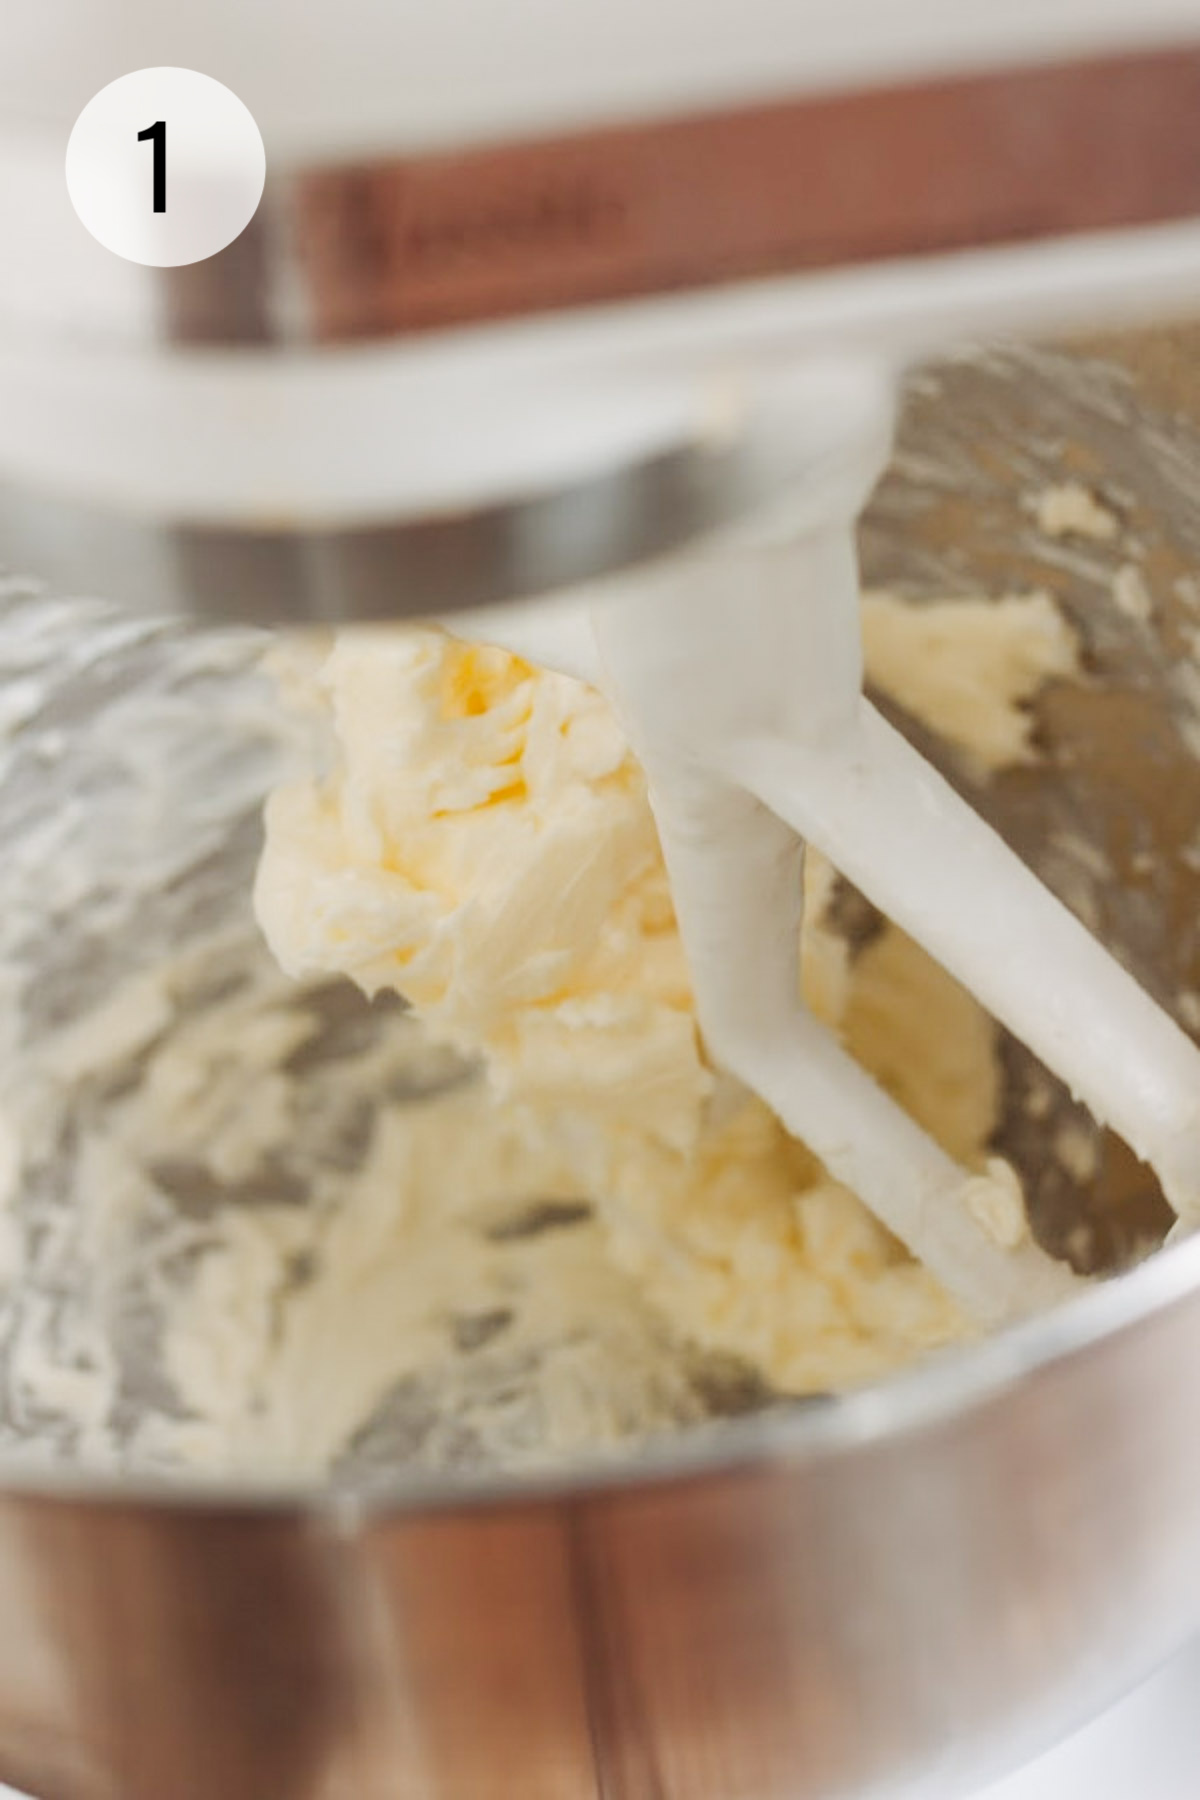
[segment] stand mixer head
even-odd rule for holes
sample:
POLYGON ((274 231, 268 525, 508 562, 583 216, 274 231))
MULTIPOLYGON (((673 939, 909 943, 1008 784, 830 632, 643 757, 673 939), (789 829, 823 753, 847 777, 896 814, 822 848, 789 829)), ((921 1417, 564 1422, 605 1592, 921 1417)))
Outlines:
POLYGON ((884 367, 987 332, 1159 317, 1193 304, 1200 272, 1196 177, 1185 126, 1200 87, 1195 8, 1185 0, 980 10, 912 0, 903 5, 660 7, 507 8, 503 27, 467 6, 424 13, 366 0, 347 8, 261 6, 252 22, 229 0, 170 23, 144 0, 81 7, 59 0, 10 26, 0 111, 0 218, 7 250, 0 286, 0 463, 10 557, 127 600, 271 622, 437 613, 564 587, 692 542, 795 480, 785 458, 753 456, 756 397, 789 365, 849 355, 884 367), (268 189, 252 225, 216 258, 163 272, 122 263, 83 232, 62 189, 62 137, 94 88, 130 68, 171 62, 220 71, 256 115, 268 143, 268 189))
MULTIPOLYGON (((305 173, 305 147, 297 136, 290 147, 296 174, 285 168, 251 231, 209 266, 173 272, 159 291, 161 336, 150 349, 134 323, 133 289, 108 283, 105 328, 84 319, 89 290, 74 287, 34 323, 28 284, 8 308, 15 327, 2 365, 10 424, 0 450, 8 482, 2 517, 6 557, 52 573, 62 549, 72 547, 83 578, 125 598, 174 599, 191 609, 273 621, 440 614, 468 605, 478 609, 636 567, 647 592, 661 581, 679 598, 685 591, 663 559, 710 537, 716 557, 732 555, 762 527, 736 523, 787 503, 811 468, 811 451, 845 428, 849 396, 860 398, 866 443, 887 415, 892 371, 908 354, 958 331, 1171 309, 1198 291, 1193 206, 1173 132, 1148 133, 1149 120, 1180 120, 1176 84, 1194 80, 1192 54, 1145 43, 1160 33, 1166 42, 1187 23, 1177 7, 1139 21, 1136 51, 1129 21, 1102 10, 1055 23, 1052 43, 1043 23, 1019 14, 1012 29, 992 21, 971 51, 969 21, 947 43, 932 85, 913 87, 918 70, 898 62, 922 37, 917 9, 889 47, 883 32, 855 65, 847 35, 814 11, 833 46, 823 67, 810 39, 796 49, 797 88, 827 88, 792 105, 779 99, 782 52, 774 42, 755 75, 742 63, 723 86, 712 68, 693 72, 696 89, 730 141, 770 123, 777 129, 835 133, 851 119, 857 144, 869 143, 872 115, 879 127, 899 120, 897 137, 876 139, 885 168, 889 146, 912 141, 916 119, 923 119, 935 146, 927 156, 929 215, 917 207, 898 243, 894 216, 875 210, 865 236, 850 234, 829 253, 781 236, 779 214, 762 219, 733 281, 713 285, 725 247, 712 240, 679 251, 667 295, 665 263, 652 254, 615 277, 611 262, 571 273, 577 286, 554 289, 549 273, 563 264, 561 213, 550 210, 552 247, 531 260, 523 231, 498 232, 514 261, 485 281, 461 248, 462 218, 474 218, 471 178, 497 166, 491 154, 449 156, 426 108, 419 147, 405 143, 401 169, 381 167, 386 138, 353 147, 367 158, 360 170, 345 167, 346 141, 336 143, 338 167, 305 173), (945 172, 953 136, 938 136, 939 105, 944 125, 989 118, 1009 153, 995 160, 1016 185, 987 210, 978 184, 946 212, 936 196, 935 172, 945 172), (449 214, 419 215, 424 242, 442 246, 442 276, 409 287, 387 231, 424 180, 449 214), (1012 149, 1027 133, 1033 92, 1074 95, 1071 105, 1037 111, 1048 135, 1039 141, 1034 184, 1012 149), (1112 179, 1095 179, 1098 208, 1081 175, 1121 139, 1120 166, 1143 173, 1118 191, 1112 179), (1004 248, 960 252, 966 220, 981 239, 1002 241, 1004 248), (931 240, 939 253, 917 264, 892 261, 892 254, 928 250, 931 240), (842 101, 855 67, 875 84, 842 101), (783 388, 793 397, 790 432, 779 429, 783 388), (1079 158, 1053 155, 1054 127, 1079 158), (1036 188, 1039 206, 1032 222, 1022 210, 1036 188), (1118 51, 1112 63, 1090 60, 1097 48, 1118 51), (1047 168, 1064 170, 1062 188, 1043 178, 1047 168), (1082 225, 1102 234, 1072 237, 1082 225), (1081 119, 1100 121, 1081 134, 1081 119)), ((480 1764, 451 1750, 444 1728, 454 1709, 429 1672, 427 1630, 451 1632, 457 1702, 475 1716, 514 1639, 495 1645, 469 1623, 455 1593, 487 1580, 508 1596, 490 1615, 501 1619, 531 1579, 545 1603, 521 1653, 529 1704, 519 1713, 532 1767, 570 1769, 563 1792, 589 1794, 609 1784, 632 1798, 652 1792, 719 1795, 752 1786, 765 1794, 845 1792, 892 1769, 913 1771, 930 1751, 897 1748, 922 1719, 928 1744, 940 1741, 929 1694, 903 1702, 894 1671, 860 1658, 851 1683, 858 1736, 868 1690, 880 1704, 865 1736, 877 1749, 851 1758, 845 1733, 821 1729, 806 1708, 802 1738, 780 1728, 775 1704, 807 1689, 802 1666, 834 1649, 843 1674, 852 1664, 850 1618, 834 1633, 827 1603, 803 1582, 806 1599, 786 1602, 775 1621, 782 1642, 805 1646, 798 1660, 785 1650, 783 1677, 757 1705, 735 1671, 710 1663, 721 1707, 727 1750, 709 1757, 694 1705, 696 1673, 679 1662, 678 1627, 704 1641, 710 1660, 728 1608, 745 1605, 761 1619, 769 1586, 795 1570, 799 1547, 817 1526, 836 1563, 832 1521, 840 1505, 856 1544, 868 1542, 876 1602, 896 1625, 904 1615, 896 1577, 898 1537, 884 1563, 884 1534, 853 1527, 852 1493, 864 1494, 887 1463, 903 1488, 902 1455, 917 1458, 925 1520, 915 1527, 923 1561, 939 1505, 926 1495, 925 1480, 946 1490, 944 1521, 959 1520, 965 1493, 1012 1461, 1013 1443, 1044 1443, 1057 1409, 1074 1410, 1083 1378, 1081 1362, 1067 1357, 1042 1384, 1042 1401, 1008 1392, 1003 1431, 982 1455, 977 1414, 1018 1362, 1032 1383, 1035 1358, 1002 1340, 992 1361, 972 1365, 970 1397, 944 1386, 936 1402, 900 1401, 888 1420, 853 1402, 826 1434, 810 1420, 806 1448, 780 1442, 781 1463, 761 1485, 734 1475, 737 1496, 722 1482, 613 1489, 612 1505, 590 1477, 476 1517, 451 1510, 430 1525, 408 1517, 398 1524, 358 1496, 341 1500, 336 1543, 311 1562, 307 1552, 285 1550, 277 1566, 280 1589, 295 1601, 304 1587, 302 1636, 319 1627, 339 1668, 364 1666, 365 1642, 356 1623, 333 1628, 326 1582, 339 1591, 346 1576, 389 1594, 399 1628, 426 1671, 412 1734, 384 1710, 371 1713, 374 1734, 378 1777, 415 1766, 417 1743, 437 1787, 452 1795, 480 1792, 480 1764), (583 1684, 549 1682, 558 1635, 587 1638, 583 1684), (572 1737, 581 1697, 594 1750, 577 1768, 574 1749, 551 1754, 550 1736, 572 1737), (656 1686, 646 1660, 659 1633, 681 1685, 656 1686), (680 1594, 698 1589, 699 1610, 684 1623, 680 1594), (675 1582, 666 1549, 673 1538, 685 1549, 675 1582), (652 1704, 655 1722, 643 1730, 628 1712, 652 1704), (431 1576, 422 1613, 418 1574, 427 1557, 431 1576), (635 1603, 629 1580, 646 1581, 647 1607, 635 1603), (964 1451, 953 1430, 968 1421, 973 1448, 964 1451), (577 1603, 568 1601, 553 1570, 563 1568, 577 1603), (803 1768, 821 1739, 826 1765, 803 1768), (978 1457, 965 1480, 953 1457, 978 1457), (649 1754, 657 1765, 651 1777, 637 1760, 649 1754), (898 1734, 894 1723, 907 1703, 910 1717, 898 1734)), ((173 1537, 208 1568, 234 1541, 258 1567, 248 1546, 260 1523, 220 1515, 210 1523, 184 1506, 137 1507, 125 1525, 110 1506, 90 1500, 70 1503, 93 1550, 129 1532, 130 1554, 142 1583, 144 1534, 173 1537)), ((648 124, 650 104, 593 97, 597 126, 585 141, 588 153, 628 155, 634 186, 665 154, 681 115, 687 125, 686 82, 676 69, 665 138, 648 124), (655 156, 640 165, 628 140, 646 131, 655 156)), ((130 1793, 189 1792, 175 1753, 135 1744, 103 1723, 103 1757, 130 1793)), ((1186 1613, 1183 1579, 1167 1606, 1158 1584, 1168 1561, 1161 1545, 1150 1577, 1136 1531, 1129 1554, 1142 1560, 1142 1642, 1162 1649, 1186 1613)), ((1017 1553, 991 1523, 988 1580, 963 1579, 945 1606, 983 1613, 1013 1591, 1017 1553)), ((209 1757, 209 1775, 219 1766, 225 1792, 258 1794, 279 1782, 269 1741, 252 1750, 240 1739, 232 1765, 209 1757)), ((230 79, 268 127, 258 96, 226 60, 198 46, 147 51, 143 39, 123 68, 157 59, 192 62, 230 79)), ((1151 1420, 1126 1448, 1163 1493, 1180 1493, 1190 1472, 1179 1466, 1163 1477, 1163 1445, 1151 1420)), ((278 1658, 278 1640, 265 1628, 248 1636, 242 1662, 251 1688, 278 1658)), ((49 1543, 54 1517, 15 1498, 10 1513, 29 1542, 49 1543)), ((952 1735, 996 1733, 987 1708, 959 1695, 952 1735)), ((1114 1673, 1110 1640, 1108 1669, 1075 1667, 1071 1706, 1084 1705, 1114 1673)), ((567 209, 575 232, 582 205, 588 235, 610 215, 585 182, 567 209)), ((570 660, 582 641, 561 613, 525 612, 530 629, 560 631, 570 660)), ((497 610, 470 625, 504 641, 521 617, 497 610)), ((83 1606, 64 1600, 77 1652, 87 1658, 83 1606)), ((308 1667, 295 1673, 299 1690, 331 1699, 322 1674, 308 1667)), ((524 122, 551 140, 554 121, 539 117, 526 91, 524 122)), ((286 1778, 297 1792, 324 1792, 310 1767, 301 1778, 292 1768, 286 1778)), ((1180 1333, 1167 1306, 1142 1335, 1180 1333)), ((1035 1478, 1047 1491, 1072 1476, 1042 1463, 1035 1478)), ((520 149, 500 173, 527 179, 528 151, 520 149)), ((395 1680, 392 1645, 373 1664, 374 1676, 395 1680)), ((1175 1572, 1190 1568, 1194 1548, 1175 1536, 1175 1572)), ((752 189, 735 190, 720 216, 727 224, 752 189)), ((511 221, 513 204, 489 192, 488 206, 511 221)), ((117 67, 88 76, 72 107, 117 67)), ((320 126, 331 135, 318 151, 332 154, 335 136, 327 107, 320 126)), ((367 106, 359 123, 364 139, 380 124, 367 106)), ((1136 1380, 1137 1346, 1125 1354, 1126 1381, 1136 1380)), ((1024 1743, 1039 1730, 1024 1699, 1024 1743)), ((628 589, 612 599, 628 613, 639 597, 628 589)), ((478 121, 462 137, 487 141, 487 126, 478 121)), ((685 612, 669 628, 681 637, 690 629, 685 612)), ((1015 1717, 1016 1701, 1001 1695, 997 1706, 1015 1717)), ((237 1609, 230 1591, 221 1602, 232 1620, 237 1609)), ((534 158, 535 190, 548 173, 534 158)), ((94 247, 78 239, 71 249, 87 257, 94 247)), ((137 274, 141 306, 151 289, 137 274)), ((343 1734, 333 1760, 345 1755, 349 1738, 343 1734)), ((756 176, 764 165, 751 159, 743 168, 756 176)), ((56 1779, 70 1781, 60 1759, 56 1779)), ((1109 1354, 1104 1378, 1118 1366, 1109 1354)))

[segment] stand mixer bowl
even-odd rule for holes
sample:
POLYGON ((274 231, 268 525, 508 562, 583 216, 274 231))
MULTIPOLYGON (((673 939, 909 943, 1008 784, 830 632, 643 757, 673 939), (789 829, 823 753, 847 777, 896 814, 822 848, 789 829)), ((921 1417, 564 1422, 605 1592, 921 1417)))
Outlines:
MULTIPOLYGON (((289 755, 255 706, 257 634, 197 635, 78 602, 54 602, 11 580, 0 625, 10 669, 5 818, 6 1109, 38 1149, 8 1205, 0 1309, 0 1777, 49 1800, 294 1800, 426 1795, 448 1800, 834 1800, 834 1796, 961 1794, 1081 1722, 1178 1648, 1200 1619, 1200 1438, 1188 1429, 1200 1342, 1200 1244, 1181 1244, 1049 1316, 845 1396, 794 1403, 660 1345, 663 1375, 621 1445, 564 1460, 485 1454, 440 1392, 412 1383, 321 1477, 255 1457, 252 1426, 234 1468, 199 1474, 163 1447, 188 1443, 153 1314, 160 1265, 187 1264, 209 1215, 252 1205, 234 1172, 218 1194, 160 1156, 144 1260, 117 1278, 102 1259, 110 1222, 85 1215, 88 1149, 144 1075, 149 1026, 120 1053, 54 1035, 163 960, 217 942, 224 960, 192 974, 191 1005, 259 979, 271 1005, 292 1004, 248 913, 261 798, 289 755), (45 1087, 43 1048, 57 1042, 56 1089, 45 1087), (98 1312, 109 1336, 85 1338, 98 1312)), ((1037 708, 1043 764, 997 777, 970 797, 1186 1026, 1200 986, 1200 762, 1198 426, 1173 410, 1187 337, 1114 343, 1089 356, 1034 351, 977 353, 917 374, 909 384, 896 459, 862 526, 866 579, 920 597, 1049 587, 1081 634, 1087 680, 1046 690, 1037 708), (1045 538, 1029 508, 1040 490, 1071 476, 1096 487, 1121 525, 1113 544, 1045 538), (1133 562, 1153 602, 1148 619, 1113 601, 1113 577, 1133 562)), ((1090 1129, 1048 1077, 1006 1044, 1009 1102, 999 1144, 1024 1170, 1038 1235, 1092 1268, 1119 1268, 1169 1217, 1145 1170, 1096 1133, 1096 1174, 1075 1182, 1051 1148, 1064 1119, 1090 1129)), ((324 994, 327 1057, 289 1068, 316 1093, 369 1038, 400 1026, 324 994)), ((275 1200, 305 1205, 283 1143, 275 1200)), ((413 1068, 412 1103, 455 1073, 413 1068)))

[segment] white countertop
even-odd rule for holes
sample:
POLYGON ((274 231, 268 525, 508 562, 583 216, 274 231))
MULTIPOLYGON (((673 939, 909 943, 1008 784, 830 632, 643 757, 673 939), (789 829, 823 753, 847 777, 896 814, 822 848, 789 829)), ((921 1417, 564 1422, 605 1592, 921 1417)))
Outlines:
POLYGON ((1113 1710, 1025 1770, 987 1789, 978 1800, 1196 1800, 1200 1792, 1200 1646, 1199 1642, 1113 1710))

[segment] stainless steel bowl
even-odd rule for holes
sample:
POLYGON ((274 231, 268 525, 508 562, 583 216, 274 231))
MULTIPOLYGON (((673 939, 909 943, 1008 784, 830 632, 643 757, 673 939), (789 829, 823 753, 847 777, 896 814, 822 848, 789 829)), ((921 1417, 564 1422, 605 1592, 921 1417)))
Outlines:
MULTIPOLYGON (((84 1221, 72 1232, 79 1154, 137 1071, 96 1080, 85 1059, 48 1112, 25 1080, 39 1045, 128 974, 245 915, 259 796, 283 754, 236 697, 250 640, 204 640, 39 598, 11 582, 3 624, 10 699, 4 826, 5 1106, 28 1103, 45 1154, 7 1210, 22 1253, 0 1295, 0 1776, 48 1800, 392 1800, 826 1800, 838 1795, 963 1793, 1081 1721, 1170 1654, 1200 1623, 1200 1449, 1192 1390, 1200 1352, 1200 1244, 1186 1244, 1104 1284, 1061 1312, 845 1397, 789 1405, 749 1384, 715 1404, 745 1417, 700 1421, 699 1376, 637 1427, 626 1450, 533 1470, 405 1451, 394 1431, 314 1483, 268 1476, 202 1481, 151 1467, 141 1423, 169 1407, 136 1280, 110 1296, 114 1403, 82 1430, 15 1378, 32 1341, 86 1387, 89 1355, 72 1336, 75 1302, 105 1279, 84 1221), (189 756, 146 786, 147 756, 121 753, 149 719, 189 756), (64 878, 68 838, 91 880, 64 878)), ((1196 761, 1200 433, 1173 411, 1172 346, 1105 346, 1103 361, 1036 351, 967 357, 913 379, 898 458, 863 529, 866 572, 914 594, 1052 586, 1085 639, 1089 683, 1048 692, 1038 714, 1045 766, 1003 777, 978 798, 1007 833, 1169 1005, 1200 989, 1200 766, 1196 761), (1067 472, 1096 484, 1122 523, 1112 546, 1044 539, 1029 498, 1067 472), (1155 608, 1147 621, 1113 605, 1111 576, 1127 559, 1140 568, 1155 608)), ((1083 1192, 1049 1153, 1048 1133, 1074 1112, 1062 1092, 1032 1126, 1020 1095, 1040 1074, 1012 1045, 1006 1142, 1031 1176, 1040 1234, 1100 1266, 1119 1266, 1166 1222, 1151 1182, 1120 1147, 1098 1139, 1099 1172, 1083 1192)), ((174 1181, 178 1217, 229 1203, 174 1181)))

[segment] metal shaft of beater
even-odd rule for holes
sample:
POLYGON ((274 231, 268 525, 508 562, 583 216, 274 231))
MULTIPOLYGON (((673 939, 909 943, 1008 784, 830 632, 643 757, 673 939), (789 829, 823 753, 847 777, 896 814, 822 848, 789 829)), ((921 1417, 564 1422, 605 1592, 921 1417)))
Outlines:
POLYGON ((1006 1249, 987 1233, 970 1187, 989 1178, 958 1167, 869 1077, 804 1005, 799 986, 802 851, 808 841, 943 965, 1155 1169, 1184 1226, 1200 1222, 1200 1051, 994 832, 864 699, 854 522, 890 450, 890 410, 807 405, 803 376, 780 406, 804 428, 808 473, 772 511, 718 543, 595 590, 553 615, 539 608, 512 608, 506 621, 480 618, 480 634, 587 679, 600 672, 646 771, 706 1042, 712 1058, 764 1097, 781 1118, 980 1319, 992 1322, 1038 1308, 1076 1280, 1030 1242, 1006 1249))

